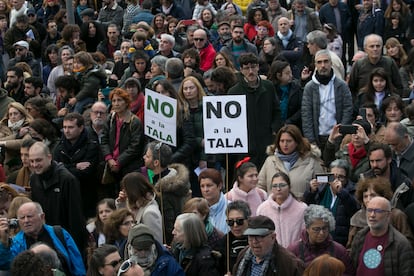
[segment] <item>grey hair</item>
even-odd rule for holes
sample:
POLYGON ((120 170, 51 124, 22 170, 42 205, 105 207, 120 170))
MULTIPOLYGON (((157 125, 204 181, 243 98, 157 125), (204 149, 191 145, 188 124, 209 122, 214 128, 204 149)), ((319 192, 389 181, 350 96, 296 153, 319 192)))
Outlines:
POLYGON ((408 130, 406 126, 400 123, 395 123, 395 127, 394 125, 391 125, 391 129, 394 130, 395 134, 400 138, 403 139, 407 134, 408 136, 408 130))
POLYGON ((33 252, 33 249, 42 245, 47 247, 48 249, 49 250, 45 250, 37 251, 35 254, 39 256, 48 267, 55 269, 60 269, 61 271, 62 267, 61 262, 55 250, 45 243, 43 242, 37 242, 30 247, 30 248, 33 252))
POLYGON ((367 42, 367 41, 369 38, 373 38, 374 37, 378 39, 380 41, 381 47, 381 49, 383 45, 383 41, 382 37, 376 34, 370 34, 366 36, 365 35, 363 42, 363 47, 365 50, 367 42))
POLYGON ((330 169, 335 168, 340 168, 344 170, 345 170, 346 175, 348 178, 350 171, 350 166, 348 162, 346 160, 342 159, 337 159, 332 162, 331 163, 329 167, 330 169))
POLYGON ((317 51, 315 54, 315 59, 322 55, 327 55, 330 62, 331 60, 332 62, 331 56, 329 50, 325 49, 324 49, 317 51))
POLYGON ((160 167, 165 168, 171 163, 172 159, 172 149, 168 145, 161 142, 155 141, 148 143, 145 152, 149 149, 152 153, 152 159, 155 160, 159 160, 160 162, 160 167))
POLYGON ((229 203, 227 207, 227 215, 230 211, 234 210, 239 211, 243 213, 244 218, 248 219, 251 215, 251 211, 249 205, 245 202, 240 200, 236 200, 229 203))
POLYGON ((333 231, 335 228, 335 219, 332 214, 330 210, 329 210, 323 206, 319 205, 312 204, 307 207, 307 208, 304 213, 304 220, 306 229, 308 229, 312 225, 315 220, 319 220, 320 219, 329 224, 329 231, 333 231))
POLYGON ((308 43, 312 43, 317 45, 320 49, 326 49, 328 44, 327 34, 324 32, 319 30, 315 30, 307 34, 306 38, 308 43))
POLYGON ((169 58, 166 63, 165 66, 165 70, 167 74, 168 77, 172 79, 176 79, 184 76, 184 65, 181 59, 177 58, 169 58))
POLYGON ((160 55, 156 55, 158 56, 154 56, 151 60, 151 63, 154 63, 160 67, 163 72, 165 72, 165 66, 168 59, 167 57, 160 55))
POLYGON ((174 36, 173 36, 169 34, 164 33, 162 34, 161 35, 161 39, 165 39, 170 42, 170 45, 171 43, 173 48, 175 45, 175 40, 174 36))
POLYGON ((198 215, 193 213, 184 213, 177 216, 176 221, 178 223, 182 226, 182 230, 185 236, 185 240, 183 245, 185 249, 191 249, 200 247, 207 244, 208 237, 203 223, 198 215))

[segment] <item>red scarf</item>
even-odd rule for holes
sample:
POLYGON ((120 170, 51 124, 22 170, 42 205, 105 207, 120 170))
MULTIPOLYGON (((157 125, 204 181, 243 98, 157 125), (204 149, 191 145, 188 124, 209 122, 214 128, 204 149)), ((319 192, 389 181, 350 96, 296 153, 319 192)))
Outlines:
POLYGON ((348 147, 348 151, 351 162, 352 167, 355 168, 361 159, 365 157, 367 154, 364 146, 357 150, 356 151, 353 144, 349 142, 348 147))

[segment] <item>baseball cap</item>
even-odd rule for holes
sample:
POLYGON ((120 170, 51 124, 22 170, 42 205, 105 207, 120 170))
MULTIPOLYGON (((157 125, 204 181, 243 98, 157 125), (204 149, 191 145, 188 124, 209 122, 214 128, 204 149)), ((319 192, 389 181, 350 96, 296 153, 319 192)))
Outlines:
POLYGON ((29 49, 29 43, 25 41, 21 40, 22 41, 19 41, 13 44, 14 47, 18 46, 23 47, 27 49, 29 49))
POLYGON ((127 244, 131 244, 135 249, 139 250, 143 250, 148 249, 153 243, 154 245, 154 238, 153 233, 149 227, 141 223, 137 225, 136 225, 132 228, 130 230, 128 234, 128 239, 127 244))
POLYGON ((274 223, 269 217, 260 215, 259 216, 251 217, 248 220, 248 228, 244 231, 243 235, 260 236, 265 236, 275 231, 275 225, 274 223))
POLYGON ((27 16, 31 15, 35 15, 36 13, 35 9, 31 8, 30 8, 26 11, 26 15, 29 15, 27 16))

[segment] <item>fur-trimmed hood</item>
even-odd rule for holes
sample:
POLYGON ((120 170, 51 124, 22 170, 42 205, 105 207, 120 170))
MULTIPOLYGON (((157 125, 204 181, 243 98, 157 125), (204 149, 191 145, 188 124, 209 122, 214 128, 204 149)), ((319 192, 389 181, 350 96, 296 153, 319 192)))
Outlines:
POLYGON ((159 180, 155 185, 155 189, 158 193, 162 191, 164 193, 173 193, 179 196, 186 196, 190 190, 189 173, 188 169, 182 164, 175 163, 168 166, 170 171, 167 175, 159 180))
MULTIPOLYGON (((316 158, 321 158, 321 150, 316 145, 312 144, 311 145, 311 150, 308 154, 316 158)), ((266 154, 269 156, 271 156, 275 154, 274 148, 276 147, 272 144, 273 145, 268 145, 266 149, 266 154)))

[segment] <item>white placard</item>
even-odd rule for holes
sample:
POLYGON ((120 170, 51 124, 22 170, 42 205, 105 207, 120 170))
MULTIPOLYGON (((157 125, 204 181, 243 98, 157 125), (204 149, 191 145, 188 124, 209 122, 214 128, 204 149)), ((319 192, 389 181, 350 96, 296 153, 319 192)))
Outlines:
POLYGON ((177 142, 176 134, 177 130, 177 100, 164 95, 158 93, 148 89, 145 89, 145 94, 144 133, 148 136, 154 139, 162 142, 172 146, 176 146, 177 142))
POLYGON ((203 97, 203 119, 204 135, 205 153, 248 153, 248 145, 247 126, 246 97, 243 95, 235 95, 233 96, 209 96, 203 97))

